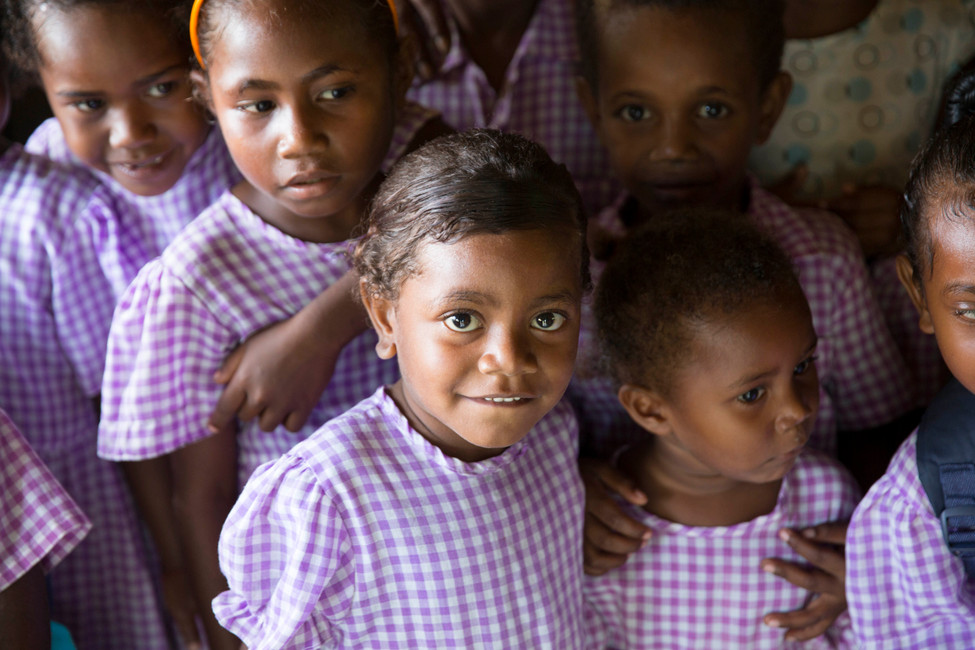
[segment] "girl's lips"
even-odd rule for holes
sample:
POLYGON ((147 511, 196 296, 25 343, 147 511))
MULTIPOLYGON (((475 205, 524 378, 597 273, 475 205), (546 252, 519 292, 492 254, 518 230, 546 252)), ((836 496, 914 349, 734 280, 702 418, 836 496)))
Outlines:
POLYGON ((173 150, 169 150, 152 156, 142 158, 137 161, 114 162, 110 163, 111 166, 122 171, 128 175, 134 176, 151 174, 158 170, 168 159, 173 150))
POLYGON ((299 200, 307 200, 317 198, 328 194, 335 186, 339 182, 340 176, 324 172, 312 172, 295 175, 284 185, 284 190, 293 198, 299 200))

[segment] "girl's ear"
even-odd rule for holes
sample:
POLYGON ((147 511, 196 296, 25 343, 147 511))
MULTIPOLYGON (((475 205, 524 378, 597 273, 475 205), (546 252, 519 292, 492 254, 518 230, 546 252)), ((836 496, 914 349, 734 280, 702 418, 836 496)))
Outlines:
POLYGON ((190 71, 191 92, 193 99, 209 113, 213 113, 212 103, 209 91, 209 85, 205 73, 201 70, 195 68, 190 71))
POLYGON ((413 81, 416 61, 418 56, 418 49, 415 34, 411 32, 407 32, 399 37, 399 44, 392 70, 395 105, 398 109, 402 107, 406 100, 406 95, 413 81))
POLYGON ((646 388, 632 384, 625 384, 618 390, 618 399, 633 420, 644 429, 651 433, 662 436, 670 434, 672 430, 667 403, 659 394, 646 388))
POLYGON ((898 278, 908 293, 919 314, 919 326, 922 332, 933 334, 934 330, 930 312, 926 304, 926 298, 921 283, 921 278, 917 276, 906 254, 899 254, 896 259, 896 266, 898 278))
POLYGON ((376 348, 377 355, 382 359, 391 359, 396 355, 395 332, 396 319, 394 302, 377 294, 370 289, 363 280, 360 280, 360 297, 378 337, 376 348))
POLYGON ((758 128, 755 141, 756 146, 762 144, 768 139, 784 108, 792 89, 793 83, 792 77, 788 72, 780 70, 764 92, 761 102, 758 128))

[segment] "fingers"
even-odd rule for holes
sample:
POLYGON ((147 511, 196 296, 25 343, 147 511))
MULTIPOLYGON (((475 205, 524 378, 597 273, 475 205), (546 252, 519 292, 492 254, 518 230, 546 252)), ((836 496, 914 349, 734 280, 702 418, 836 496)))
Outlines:
POLYGON ((221 367, 214 375, 214 381, 221 384, 227 384, 236 372, 244 355, 246 343, 237 347, 225 358, 221 367))
POLYGON ((298 432, 306 423, 313 409, 313 405, 312 407, 302 408, 296 408, 290 412, 284 420, 284 424, 287 429, 292 432, 298 432))
POLYGON ((623 564, 628 556, 644 545, 652 534, 648 528, 625 513, 622 507, 612 496, 614 492, 620 494, 631 503, 641 504, 646 502, 646 497, 635 485, 605 461, 587 460, 580 461, 580 469, 586 489, 586 510, 584 526, 584 548, 585 570, 591 575, 598 575, 623 564))
POLYGON ((207 427, 211 433, 218 433, 232 426, 240 411, 244 408, 247 396, 245 392, 234 386, 228 386, 221 394, 214 409, 209 416, 207 427))
POLYGON ((779 559, 764 559, 761 564, 762 570, 777 576, 796 586, 814 593, 843 596, 845 585, 843 581, 825 571, 812 567, 806 567, 779 559))
POLYGON ((849 522, 843 521, 841 522, 830 522, 807 528, 798 531, 800 535, 804 538, 821 542, 839 545, 845 545, 846 538, 849 522))
POLYGON ((812 639, 824 633, 840 614, 847 609, 845 599, 841 600, 829 595, 816 597, 804 608, 790 612, 776 612, 768 614, 763 618, 763 622, 770 627, 782 628, 788 630, 784 637, 789 641, 803 641, 812 639))
POLYGON ((845 555, 842 545, 817 540, 788 529, 781 529, 778 536, 801 556, 815 566, 843 582, 845 578, 845 555))
POLYGON ((580 470, 583 480, 588 487, 591 481, 597 487, 605 487, 600 493, 605 494, 607 489, 621 496, 631 504, 641 506, 647 502, 647 496, 638 489, 634 482, 623 474, 607 461, 592 459, 580 459, 580 470))

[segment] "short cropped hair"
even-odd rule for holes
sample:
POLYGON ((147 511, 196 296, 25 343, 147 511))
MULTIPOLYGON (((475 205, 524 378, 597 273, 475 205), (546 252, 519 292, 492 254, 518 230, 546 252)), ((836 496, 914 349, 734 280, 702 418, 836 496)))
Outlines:
POLYGON ((586 212, 567 168, 553 162, 541 146, 519 135, 486 129, 477 129, 437 138, 401 159, 393 168, 371 203, 365 225, 365 232, 354 253, 355 269, 371 294, 395 300, 404 281, 418 272, 417 251, 424 242, 450 243, 472 234, 546 229, 565 231, 575 236, 577 247, 565 254, 578 254, 580 259, 580 278, 585 289, 589 287, 588 252, 586 241, 586 212))
POLYGON ((576 29, 581 58, 581 73, 595 91, 598 86, 598 73, 599 33, 608 13, 621 8, 638 8, 643 7, 660 8, 673 12, 724 12, 741 16, 746 31, 740 36, 750 44, 756 73, 763 91, 767 88, 780 70, 785 40, 784 27, 784 0, 574 0, 576 12, 576 29))
POLYGON ((954 124, 937 132, 922 148, 915 157, 906 187, 900 215, 907 253, 917 280, 933 272, 934 250, 931 234, 931 220, 936 216, 951 219, 974 219, 975 215, 975 116, 966 116, 954 124), (936 207, 940 207, 937 215, 933 212, 936 207))
POLYGON ((659 216, 630 235, 615 251, 597 285, 594 307, 603 356, 608 371, 619 384, 635 384, 669 396, 676 375, 693 360, 695 331, 699 326, 720 321, 759 304, 775 303, 804 296, 789 258, 773 240, 739 213, 721 210, 685 209, 659 216))

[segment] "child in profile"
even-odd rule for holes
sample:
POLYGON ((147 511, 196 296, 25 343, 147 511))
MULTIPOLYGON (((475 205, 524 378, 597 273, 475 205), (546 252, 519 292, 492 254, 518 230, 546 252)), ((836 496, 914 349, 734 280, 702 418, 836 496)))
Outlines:
MULTIPOLYGON (((855 482, 839 462, 808 446, 820 397, 816 365, 818 341, 807 302, 784 251, 743 217, 722 212, 687 210, 660 216, 622 243, 601 277, 595 300, 599 336, 618 385, 620 402, 645 436, 616 453, 615 466, 649 498, 642 508, 628 506, 628 514, 655 531, 653 537, 620 568, 586 580, 584 593, 591 611, 589 635, 600 648, 782 648, 783 631, 763 624, 766 614, 804 608, 811 593, 759 568, 766 557, 796 562, 802 558, 779 538, 781 528, 804 528, 849 517, 860 494, 855 482)), ((849 647, 849 620, 843 616, 824 629, 845 607, 841 584, 836 592, 816 596, 827 615, 820 636, 802 647, 819 648, 849 647)))
POLYGON ((362 298, 379 338, 378 355, 397 359, 402 377, 328 423, 277 461, 258 468, 229 516, 220 539, 221 566, 231 588, 213 601, 217 618, 253 650, 309 647, 582 648, 582 487, 576 471, 577 427, 571 408, 561 399, 572 374, 577 345, 581 299, 589 281, 584 208, 566 169, 553 163, 541 147, 521 137, 484 130, 437 139, 402 160, 385 181, 370 210, 367 231, 354 252, 362 298))
MULTIPOLYGON (((975 458, 972 449, 975 438, 969 425, 975 412, 975 361, 972 350, 975 316, 975 221, 972 194, 975 189, 975 119, 967 117, 934 136, 918 155, 907 185, 901 219, 907 243, 906 253, 897 259, 899 276, 919 312, 921 330, 934 336, 954 380, 933 400, 921 423, 896 452, 887 471, 860 502, 850 523, 847 542, 847 594, 856 639, 864 650, 918 648, 958 648, 975 646, 975 589, 966 569, 972 560, 950 550, 931 496, 939 492, 942 507, 973 505, 972 495, 965 488, 938 480, 937 456, 928 456, 925 450, 938 447, 942 437, 952 436, 951 453, 962 481, 970 475, 975 458), (928 462, 933 468, 934 484, 923 482, 928 462)), ((972 526, 971 516, 952 519, 945 526, 972 526)), ((961 533, 963 547, 971 542, 961 533)))

